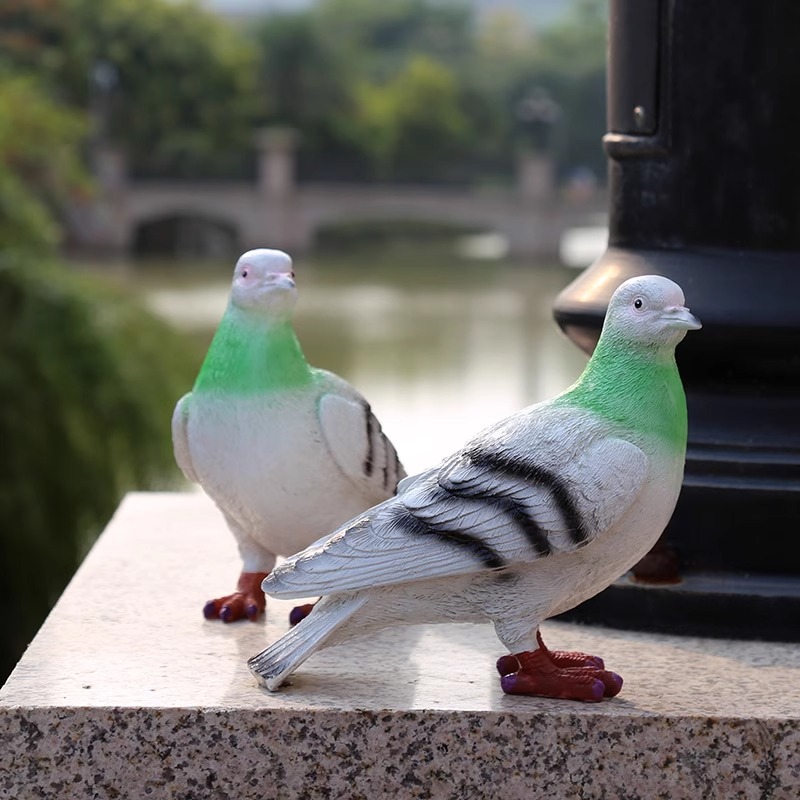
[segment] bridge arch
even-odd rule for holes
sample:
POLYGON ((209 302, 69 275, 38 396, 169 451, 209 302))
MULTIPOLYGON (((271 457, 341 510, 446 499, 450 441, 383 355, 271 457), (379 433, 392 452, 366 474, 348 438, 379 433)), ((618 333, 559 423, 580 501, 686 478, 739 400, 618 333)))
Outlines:
POLYGON ((238 224, 224 217, 216 217, 192 211, 176 209, 139 218, 132 224, 130 250, 133 255, 147 257, 165 256, 183 258, 229 259, 240 251, 241 235, 238 224))

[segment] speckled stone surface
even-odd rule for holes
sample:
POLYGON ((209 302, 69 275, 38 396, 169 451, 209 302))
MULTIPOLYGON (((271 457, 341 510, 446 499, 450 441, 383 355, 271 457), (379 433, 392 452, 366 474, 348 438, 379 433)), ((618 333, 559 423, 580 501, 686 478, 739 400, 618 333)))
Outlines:
POLYGON ((595 705, 502 695, 493 663, 502 650, 490 626, 450 625, 399 628, 346 647, 321 652, 301 667, 290 688, 273 695, 258 687, 244 661, 285 630, 290 603, 270 601, 268 622, 224 624, 204 621, 200 612, 206 598, 232 588, 239 570, 234 543, 209 501, 200 494, 129 495, 0 694, 0 798, 385 798, 531 798, 628 800, 632 798, 794 800, 800 795, 800 646, 648 635, 551 623, 542 630, 551 647, 595 652, 626 679, 620 697, 595 705))

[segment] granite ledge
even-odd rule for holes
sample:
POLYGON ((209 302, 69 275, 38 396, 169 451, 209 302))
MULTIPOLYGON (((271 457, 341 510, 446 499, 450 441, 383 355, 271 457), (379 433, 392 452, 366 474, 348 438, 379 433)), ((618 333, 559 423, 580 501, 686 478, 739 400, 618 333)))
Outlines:
POLYGON ((621 798, 740 798, 794 800, 800 793, 800 647, 789 645, 660 636, 551 623, 544 630, 553 647, 583 649, 600 654, 627 680, 620 697, 595 705, 503 696, 492 666, 500 650, 489 625, 410 626, 320 654, 305 664, 285 691, 271 695, 256 685, 245 665, 246 658, 284 630, 289 603, 272 602, 267 622, 224 625, 204 621, 199 612, 205 597, 232 584, 238 569, 234 546, 218 514, 204 495, 134 494, 126 499, 0 694, 0 798, 328 798, 621 798))

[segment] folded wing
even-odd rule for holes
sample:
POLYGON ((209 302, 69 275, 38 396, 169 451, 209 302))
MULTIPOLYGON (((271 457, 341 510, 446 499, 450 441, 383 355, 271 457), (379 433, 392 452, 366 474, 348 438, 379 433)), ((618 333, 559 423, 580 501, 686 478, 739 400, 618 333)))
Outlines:
POLYGON ((310 596, 491 570, 509 571, 555 553, 575 551, 610 529, 635 501, 646 477, 647 458, 638 447, 622 439, 602 437, 557 464, 544 467, 534 454, 522 456, 479 445, 470 447, 409 483, 403 492, 346 524, 330 537, 285 561, 264 582, 265 592, 277 597, 310 596))
POLYGON ((372 412, 368 403, 349 399, 331 393, 323 395, 319 403, 318 414, 323 437, 330 454, 343 473, 357 484, 374 492, 377 500, 394 492, 397 481, 405 475, 394 447, 383 432, 379 422, 372 412))
POLYGON ((178 402, 173 413, 172 422, 172 430, 173 446, 176 462, 184 475, 188 480, 199 484, 192 462, 188 437, 188 422, 191 393, 183 396, 178 402))

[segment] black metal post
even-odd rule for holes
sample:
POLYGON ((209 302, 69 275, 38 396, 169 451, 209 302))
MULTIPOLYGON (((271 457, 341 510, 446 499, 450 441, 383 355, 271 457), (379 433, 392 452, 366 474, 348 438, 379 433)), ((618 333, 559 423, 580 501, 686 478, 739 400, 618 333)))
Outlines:
POLYGON ((651 273, 666 275, 682 285, 689 305, 705 326, 679 346, 678 358, 689 405, 689 443, 684 487, 675 515, 659 545, 633 572, 571 614, 575 619, 656 630, 787 640, 800 639, 800 184, 800 57, 796 38, 800 29, 800 3, 784 0, 757 3, 716 0, 610 0, 608 135, 603 139, 610 165, 610 238, 607 252, 559 296, 554 316, 571 339, 588 352, 594 347, 610 293, 626 278, 651 273))

